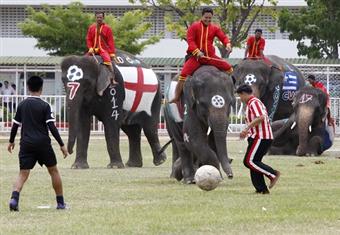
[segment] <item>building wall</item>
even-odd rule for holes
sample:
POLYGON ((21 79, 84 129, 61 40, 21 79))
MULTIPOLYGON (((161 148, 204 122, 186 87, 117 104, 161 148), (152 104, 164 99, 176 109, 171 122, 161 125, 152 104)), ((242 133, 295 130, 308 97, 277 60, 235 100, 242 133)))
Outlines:
MULTIPOLYGON (((40 50, 34 47, 36 43, 35 39, 25 37, 18 26, 18 23, 23 22, 26 17, 27 19, 26 5, 3 5, 6 1, 0 5, 0 56, 38 56, 47 55, 46 51, 40 50)), ((164 13, 157 9, 154 14, 148 19, 152 24, 153 26, 150 31, 145 34, 144 39, 164 32, 164 40, 154 45, 150 45, 140 56, 145 57, 164 57, 171 53, 173 57, 182 57, 186 47, 186 43, 177 39, 175 33, 171 32, 166 32, 164 21, 164 13), (182 49, 171 50, 167 50, 167 45, 174 45, 174 47, 182 49), (159 53, 158 47, 161 47, 163 51, 159 53)), ((296 57, 297 55, 296 43, 286 40, 288 37, 288 33, 281 33, 277 30, 272 32, 268 29, 277 26, 277 22, 270 16, 264 15, 260 15, 250 30, 252 34, 256 28, 263 28, 263 36, 268 40, 267 43, 266 54, 275 54, 271 48, 276 48, 282 46, 283 51, 288 52, 287 56, 280 56, 285 57, 296 57), (277 39, 282 40, 276 42, 277 39)), ((92 5, 85 7, 85 12, 93 12, 100 10, 119 16, 123 15, 124 12, 138 8, 138 6, 132 6, 127 4, 123 6, 124 1, 120 1, 120 5, 112 6, 98 5, 96 6, 92 5)), ((295 6, 289 8, 293 11, 297 11, 300 7, 295 6)), ((234 57, 241 57, 244 55, 237 53, 231 55, 234 57)), ((45 1, 27 1, 33 4, 45 1)), ((40 5, 34 5, 34 9, 41 9, 40 5)), ((99 1, 98 4, 103 3, 106 1, 99 1)), ((61 2, 68 3, 68 1, 58 1, 61 2)))

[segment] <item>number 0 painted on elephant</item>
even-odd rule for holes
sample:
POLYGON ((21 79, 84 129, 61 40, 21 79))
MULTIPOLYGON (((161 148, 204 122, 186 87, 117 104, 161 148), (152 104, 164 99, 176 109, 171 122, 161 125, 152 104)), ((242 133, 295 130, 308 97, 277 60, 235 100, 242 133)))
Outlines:
POLYGON ((219 95, 214 95, 211 99, 211 103, 214 107, 218 108, 222 108, 225 104, 225 101, 223 97, 219 95))

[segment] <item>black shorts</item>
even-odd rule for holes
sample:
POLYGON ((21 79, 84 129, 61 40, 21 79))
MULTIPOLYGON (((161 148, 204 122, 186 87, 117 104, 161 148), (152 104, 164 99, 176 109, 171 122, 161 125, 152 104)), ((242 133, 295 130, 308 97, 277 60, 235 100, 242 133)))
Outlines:
POLYGON ((23 143, 20 147, 19 156, 19 161, 20 169, 33 169, 37 161, 41 166, 44 165, 47 167, 51 167, 56 165, 57 163, 55 154, 51 145, 49 144, 48 144, 44 146, 32 146, 24 144, 23 143))

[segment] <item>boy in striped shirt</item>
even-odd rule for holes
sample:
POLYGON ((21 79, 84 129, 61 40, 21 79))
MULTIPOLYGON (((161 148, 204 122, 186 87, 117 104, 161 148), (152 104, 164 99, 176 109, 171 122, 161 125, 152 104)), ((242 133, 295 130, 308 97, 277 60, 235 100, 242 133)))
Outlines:
POLYGON ((242 102, 246 103, 246 120, 247 126, 240 134, 240 138, 243 139, 248 136, 248 147, 243 161, 245 166, 250 169, 251 180, 257 192, 255 193, 270 194, 264 179, 264 175, 270 179, 269 189, 275 185, 280 176, 280 172, 263 163, 262 158, 267 152, 272 142, 273 135, 268 116, 265 106, 259 99, 252 95, 252 88, 248 85, 241 85, 236 92, 239 96, 242 102))

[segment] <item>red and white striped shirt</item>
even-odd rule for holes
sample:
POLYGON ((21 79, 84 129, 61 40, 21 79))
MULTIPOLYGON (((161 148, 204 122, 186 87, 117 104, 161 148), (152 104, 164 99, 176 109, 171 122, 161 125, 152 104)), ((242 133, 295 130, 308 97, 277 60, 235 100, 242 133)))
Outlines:
POLYGON ((260 123, 256 126, 249 129, 248 132, 248 137, 254 138, 265 139, 273 139, 273 136, 271 127, 269 119, 266 108, 262 102, 257 98, 253 96, 248 100, 246 110, 246 121, 248 125, 256 118, 261 116, 264 115, 265 119, 260 123))

